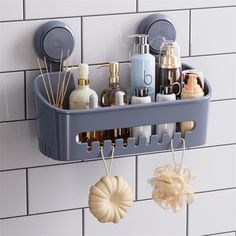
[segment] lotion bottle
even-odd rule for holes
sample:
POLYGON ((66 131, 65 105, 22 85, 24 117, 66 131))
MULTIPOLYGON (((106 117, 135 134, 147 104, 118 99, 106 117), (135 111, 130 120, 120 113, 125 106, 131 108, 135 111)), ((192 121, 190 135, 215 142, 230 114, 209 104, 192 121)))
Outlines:
MULTIPOLYGON (((69 99, 69 109, 89 109, 89 103, 90 95, 95 94, 97 95, 95 91, 89 88, 89 82, 88 75, 89 73, 88 64, 81 64, 79 67, 79 71, 78 88, 71 92, 69 99)), ((82 132, 84 133, 79 133, 76 138, 77 143, 89 142, 90 132, 82 132)))
MULTIPOLYGON (((131 129, 131 136, 135 138, 135 144, 137 145, 140 137, 142 136, 146 138, 146 142, 147 144, 150 143, 150 140, 152 129, 151 125, 147 125, 149 126, 145 126, 133 127, 131 129)), ((148 94, 148 88, 146 87, 142 87, 144 88, 136 88, 135 91, 135 95, 131 97, 131 104, 140 104, 151 103, 151 98, 148 94)))
POLYGON ((69 109, 88 109, 89 107, 89 98, 91 94, 96 94, 96 92, 89 87, 90 80, 88 78, 89 71, 88 64, 81 64, 79 67, 79 71, 78 88, 71 92, 69 99, 69 109))
MULTIPOLYGON (((204 96, 204 92, 200 85, 198 83, 197 75, 195 74, 188 74, 188 78, 187 83, 184 87, 181 94, 181 99, 195 99, 200 98, 204 96)), ((185 133, 185 132, 190 131, 194 129, 195 125, 194 121, 182 121, 180 125, 180 129, 182 137, 184 137, 185 133)))
POLYGON ((142 87, 148 87, 151 100, 153 103, 155 100, 155 57, 149 53, 149 45, 147 41, 148 35, 142 34, 136 34, 129 37, 136 37, 138 38, 138 42, 135 47, 135 51, 134 54, 131 59, 131 80, 130 82, 131 96, 135 96, 135 88, 142 87))

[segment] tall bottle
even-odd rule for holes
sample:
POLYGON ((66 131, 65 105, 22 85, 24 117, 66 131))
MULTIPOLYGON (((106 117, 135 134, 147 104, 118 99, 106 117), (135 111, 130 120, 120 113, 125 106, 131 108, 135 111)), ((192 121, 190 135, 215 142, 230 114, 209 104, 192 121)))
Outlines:
POLYGON ((131 80, 130 82, 131 96, 135 96, 135 88, 142 87, 148 87, 151 100, 153 103, 155 100, 155 57, 149 53, 149 45, 147 42, 148 35, 142 34, 136 34, 129 37, 137 37, 138 39, 138 44, 136 44, 134 54, 131 59, 131 80))
MULTIPOLYGON (((119 63, 114 61, 113 61, 108 64, 103 65, 97 68, 108 67, 109 69, 109 74, 110 72, 109 79, 109 87, 103 90, 101 94, 101 106, 104 107, 115 106, 116 104, 116 94, 119 90, 120 91, 124 93, 123 99, 125 104, 128 104, 128 95, 125 89, 121 88, 119 83, 120 79, 119 74, 119 63)), ((103 132, 104 138, 104 139, 111 140, 112 140, 113 143, 115 139, 115 137, 116 139, 114 130, 106 130, 103 132)))
MULTIPOLYGON (((90 88, 89 85, 90 80, 88 79, 89 69, 87 64, 81 64, 79 67, 79 71, 78 88, 71 92, 69 99, 69 109, 89 109, 90 97, 90 95, 94 94, 97 95, 95 91, 90 88)), ((88 132, 84 132, 77 135, 76 139, 78 143, 84 142, 88 142, 89 141, 90 133, 88 132)))
MULTIPOLYGON (((188 79, 186 84, 185 85, 181 94, 181 99, 196 99, 204 96, 204 92, 200 85, 198 83, 197 75, 195 74, 188 74, 188 79)), ((185 132, 190 131, 194 129, 195 125, 194 121, 185 121, 180 123, 180 129, 182 137, 184 137, 185 133, 185 132)))
MULTIPOLYGON (((140 137, 144 137, 146 138, 146 142, 147 144, 150 143, 150 139, 152 130, 151 124, 146 126, 132 127, 131 132, 132 137, 136 138, 135 139, 135 144, 138 144, 139 140, 140 137)), ((151 98, 148 93, 148 88, 144 88, 136 88, 135 90, 135 94, 131 99, 131 104, 140 104, 151 103, 151 98)))
POLYGON ((173 41, 164 41, 161 47, 159 56, 158 65, 158 75, 156 83, 158 85, 160 85, 160 87, 156 88, 156 93, 166 94, 170 94, 175 93, 177 97, 180 97, 180 95, 182 88, 182 79, 181 72, 182 68, 181 67, 180 54, 179 47, 177 43, 173 41))

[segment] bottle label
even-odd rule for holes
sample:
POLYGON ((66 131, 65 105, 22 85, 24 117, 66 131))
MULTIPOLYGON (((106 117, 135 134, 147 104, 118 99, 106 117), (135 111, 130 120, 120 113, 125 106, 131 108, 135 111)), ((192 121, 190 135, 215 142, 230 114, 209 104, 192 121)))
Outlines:
POLYGON ((147 74, 145 70, 144 71, 144 84, 149 85, 153 84, 152 83, 152 75, 151 74, 147 74))

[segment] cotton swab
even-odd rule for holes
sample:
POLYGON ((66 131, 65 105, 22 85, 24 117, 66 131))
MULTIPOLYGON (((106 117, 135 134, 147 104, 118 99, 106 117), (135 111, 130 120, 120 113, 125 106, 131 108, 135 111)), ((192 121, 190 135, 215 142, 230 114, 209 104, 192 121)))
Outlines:
POLYGON ((37 61, 40 71, 43 81, 44 86, 46 93, 46 94, 48 98, 49 103, 52 104, 49 94, 45 80, 44 75, 42 71, 42 70, 38 57, 37 58, 36 57, 37 61))
POLYGON ((50 90, 53 102, 54 107, 55 105, 55 101, 53 92, 52 88, 51 81, 49 73, 47 64, 46 59, 44 56, 44 61, 47 75, 48 79, 49 85, 50 90))

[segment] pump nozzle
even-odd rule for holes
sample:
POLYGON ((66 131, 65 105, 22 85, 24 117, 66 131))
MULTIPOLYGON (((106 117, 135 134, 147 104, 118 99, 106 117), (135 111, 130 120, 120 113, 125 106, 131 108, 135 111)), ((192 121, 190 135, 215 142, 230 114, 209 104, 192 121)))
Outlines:
POLYGON ((134 35, 130 35, 129 37, 134 38, 138 38, 138 43, 136 44, 136 48, 137 52, 135 53, 141 54, 145 54, 149 53, 148 35, 144 34, 132 34, 134 35))
POLYGON ((109 72, 110 74, 109 79, 109 83, 112 84, 119 83, 119 63, 114 61, 113 61, 108 64, 104 64, 98 67, 97 69, 99 69, 105 67, 109 67, 109 72))

